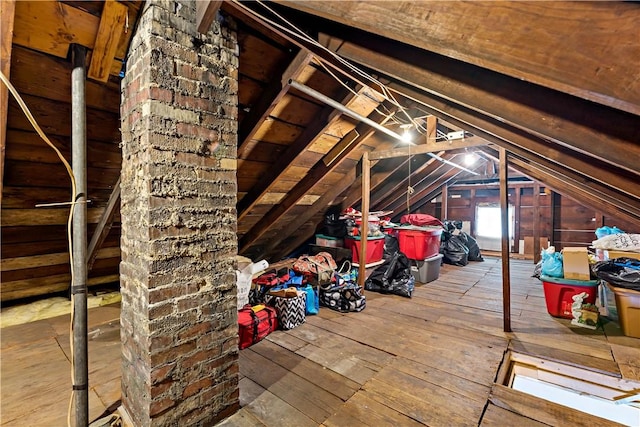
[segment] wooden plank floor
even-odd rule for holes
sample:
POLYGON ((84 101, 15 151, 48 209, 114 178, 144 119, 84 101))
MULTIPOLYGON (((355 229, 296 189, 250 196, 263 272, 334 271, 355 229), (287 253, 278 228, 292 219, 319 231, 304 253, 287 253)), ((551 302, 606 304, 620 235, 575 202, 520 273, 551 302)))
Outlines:
MULTIPOLYGON (((367 308, 361 313, 340 314, 323 308, 318 316, 309 316, 306 323, 290 331, 276 331, 265 340, 240 352, 240 397, 242 409, 219 426, 412 426, 581 425, 580 416, 492 383, 507 350, 568 362, 633 380, 640 380, 640 340, 623 336, 615 323, 608 323, 604 330, 593 331, 570 326, 569 320, 553 318, 547 314, 541 282, 529 276, 534 268, 531 261, 512 260, 512 333, 502 333, 501 271, 499 258, 487 257, 486 261, 462 267, 443 265, 438 280, 417 287, 412 299, 367 292, 367 308)), ((62 317, 2 329, 2 381, 1 424, 9 426, 41 426, 64 425, 69 395, 68 318, 62 317)), ((92 420, 120 397, 118 310, 113 307, 101 307, 90 312, 90 403, 92 420)), ((584 424, 594 425, 594 418, 586 416, 584 424)))

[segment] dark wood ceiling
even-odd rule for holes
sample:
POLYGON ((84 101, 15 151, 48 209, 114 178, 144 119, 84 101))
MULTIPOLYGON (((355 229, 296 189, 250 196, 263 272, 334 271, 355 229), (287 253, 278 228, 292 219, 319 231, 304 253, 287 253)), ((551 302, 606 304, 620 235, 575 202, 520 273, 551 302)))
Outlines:
MULTIPOLYGON (((465 149, 481 150, 483 155, 474 168, 482 175, 502 146, 509 152, 510 168, 586 205, 601 206, 611 215, 636 223, 640 220, 640 119, 640 42, 637 36, 640 6, 632 2, 359 2, 291 1, 262 3, 224 1, 219 15, 237 24, 240 57, 238 90, 238 245, 240 254, 273 261, 285 256, 312 237, 329 206, 360 206, 359 164, 363 153, 398 149, 400 142, 290 86, 293 79, 399 134, 410 117, 423 128, 412 155, 375 160, 372 170, 371 209, 393 210, 395 215, 418 209, 440 193, 443 185, 470 177, 470 173, 433 158, 425 150, 459 165, 465 149), (447 141, 440 135, 461 130, 469 132, 463 141, 447 141), (310 38, 289 33, 284 18, 310 38), (349 61, 359 72, 336 59, 335 54, 349 61), (406 188, 410 185, 415 190, 407 202, 406 188)), ((119 218, 108 202, 116 198, 120 166, 119 83, 127 48, 143 2, 2 1, 2 66, 51 140, 69 157, 70 64, 67 58, 71 42, 89 47, 87 91, 89 218, 89 236, 99 232, 102 224, 112 225, 94 253, 97 259, 90 272, 90 284, 116 281, 119 258, 119 218), (105 33, 117 35, 116 42, 105 43, 105 33), (13 36, 5 36, 12 21, 13 36)), ((64 208, 35 208, 35 204, 67 201, 69 183, 55 155, 40 140, 11 98, 6 105, 6 151, 3 159, 2 214, 3 300, 63 290, 68 286, 64 208)))

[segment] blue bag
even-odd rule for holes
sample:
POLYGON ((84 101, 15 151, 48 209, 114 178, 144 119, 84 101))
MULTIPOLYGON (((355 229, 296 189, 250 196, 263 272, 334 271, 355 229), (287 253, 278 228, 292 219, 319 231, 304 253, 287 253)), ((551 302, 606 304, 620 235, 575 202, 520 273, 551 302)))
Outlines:
POLYGON ((564 277, 563 266, 563 258, 560 252, 547 253, 546 251, 542 251, 542 262, 541 271, 543 276, 546 276, 560 278, 564 277))
POLYGON ((302 287, 301 290, 306 292, 306 315, 313 315, 318 314, 319 310, 319 304, 318 287, 315 288, 307 283, 306 287, 302 287))

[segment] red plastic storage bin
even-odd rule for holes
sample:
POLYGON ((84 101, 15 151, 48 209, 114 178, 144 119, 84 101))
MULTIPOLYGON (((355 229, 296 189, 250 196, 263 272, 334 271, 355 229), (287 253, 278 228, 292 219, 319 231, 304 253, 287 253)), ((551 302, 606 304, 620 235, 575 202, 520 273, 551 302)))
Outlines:
POLYGON ((440 239, 443 229, 439 227, 402 227, 396 229, 398 237, 400 251, 406 255, 408 259, 419 260, 423 260, 434 257, 439 254, 440 246, 440 239))
POLYGON ((543 284, 546 305, 548 312, 551 316, 573 319, 571 306, 574 302, 572 297, 583 292, 588 293, 587 297, 583 299, 583 303, 588 303, 595 304, 597 293, 598 280, 583 281, 543 276, 539 277, 543 284))
MULTIPOLYGON (((384 249, 384 244, 385 240, 383 235, 379 237, 371 237, 367 240, 366 251, 366 257, 365 264, 370 264, 382 260, 384 249)), ((352 263, 359 263, 360 246, 360 237, 354 236, 345 237, 345 247, 352 250, 352 263)))

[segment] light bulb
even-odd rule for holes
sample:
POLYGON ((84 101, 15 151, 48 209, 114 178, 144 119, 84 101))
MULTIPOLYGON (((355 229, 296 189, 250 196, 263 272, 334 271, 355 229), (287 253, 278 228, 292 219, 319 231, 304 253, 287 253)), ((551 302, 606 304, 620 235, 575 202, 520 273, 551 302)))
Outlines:
POLYGON ((411 143, 412 141, 412 136, 408 128, 403 131, 402 137, 402 141, 405 143, 411 143))
POLYGON ((466 154, 464 160, 464 162, 466 166, 470 166, 474 164, 475 163, 477 159, 475 155, 473 154, 466 154))

